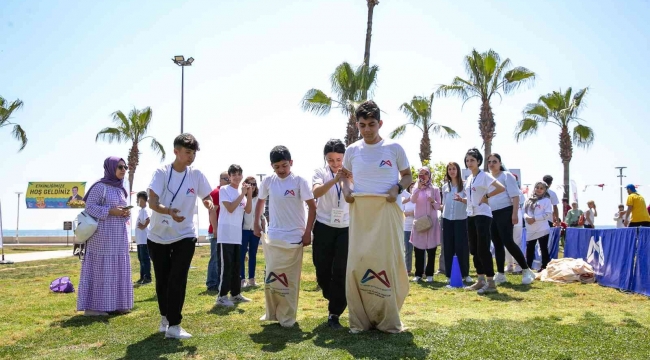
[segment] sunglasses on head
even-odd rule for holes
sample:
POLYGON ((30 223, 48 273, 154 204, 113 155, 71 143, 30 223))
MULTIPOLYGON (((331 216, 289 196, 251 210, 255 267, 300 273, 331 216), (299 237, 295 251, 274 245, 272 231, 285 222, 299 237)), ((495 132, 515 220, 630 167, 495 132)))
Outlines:
POLYGON ((117 169, 126 171, 127 169, 128 171, 128 166, 124 165, 119 165, 118 164, 117 169))

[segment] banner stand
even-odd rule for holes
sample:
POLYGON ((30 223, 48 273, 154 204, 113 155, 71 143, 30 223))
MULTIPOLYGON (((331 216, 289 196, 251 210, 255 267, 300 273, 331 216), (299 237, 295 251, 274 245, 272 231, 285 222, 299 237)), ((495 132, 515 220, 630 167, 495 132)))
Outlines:
POLYGON ((2 231, 3 233, 2 221, 2 217, 1 202, 0 205, 0 246, 1 256, 0 265, 9 264, 13 264, 13 262, 9 260, 5 260, 5 257, 3 243, 3 238, 2 231))

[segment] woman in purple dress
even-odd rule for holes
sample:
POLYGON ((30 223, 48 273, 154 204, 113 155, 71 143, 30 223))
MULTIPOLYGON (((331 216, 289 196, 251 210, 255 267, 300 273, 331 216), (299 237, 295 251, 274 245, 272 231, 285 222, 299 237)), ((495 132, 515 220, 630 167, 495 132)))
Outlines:
POLYGON ((77 311, 84 311, 85 316, 106 316, 108 312, 127 313, 133 306, 133 288, 131 284, 131 269, 129 251, 129 232, 127 223, 130 218, 130 210, 124 208, 126 204, 127 192, 123 185, 123 180, 128 168, 123 159, 116 157, 109 157, 104 162, 104 177, 91 186, 84 199, 86 203, 86 211, 98 221, 97 231, 88 240, 86 244, 86 253, 82 266, 77 303, 77 311))
POLYGON ((413 281, 419 281, 426 275, 426 282, 432 282, 435 264, 436 251, 441 239, 441 229, 437 212, 440 208, 441 200, 439 188, 432 185, 431 180, 431 173, 428 167, 424 167, 419 170, 417 187, 413 191, 411 198, 411 202, 415 204, 414 217, 416 223, 421 220, 427 217, 432 226, 426 230, 422 231, 417 231, 415 223, 412 231, 410 241, 414 247, 416 272, 413 281), (425 251, 427 264, 425 270, 425 251))

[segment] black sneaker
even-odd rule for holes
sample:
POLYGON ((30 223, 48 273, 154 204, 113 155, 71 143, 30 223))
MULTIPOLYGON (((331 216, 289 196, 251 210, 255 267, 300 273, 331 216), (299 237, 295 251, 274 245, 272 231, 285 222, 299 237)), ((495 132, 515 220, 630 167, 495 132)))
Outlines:
POLYGON ((139 280, 135 282, 135 284, 140 285, 142 285, 144 280, 143 279, 139 279, 139 280))
POLYGON ((208 287, 207 290, 209 292, 217 292, 219 291, 219 287, 217 286, 210 286, 212 287, 208 287))
POLYGON ((328 326, 333 329, 341 329, 342 327, 342 326, 339 321, 339 316, 331 314, 330 314, 328 318, 328 326))
POLYGON ((144 285, 152 283, 152 280, 148 278, 146 278, 142 280, 141 284, 144 285))

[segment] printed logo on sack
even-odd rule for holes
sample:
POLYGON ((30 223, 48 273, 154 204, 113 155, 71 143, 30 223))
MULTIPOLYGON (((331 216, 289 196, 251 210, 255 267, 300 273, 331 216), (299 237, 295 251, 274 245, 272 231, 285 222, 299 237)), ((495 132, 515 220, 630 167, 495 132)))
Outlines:
POLYGON ((371 269, 368 269, 362 278, 361 283, 363 284, 373 279, 376 279, 382 283, 385 287, 390 288, 391 286, 389 281, 385 270, 383 270, 378 273, 377 273, 371 269))
POLYGON ((602 273, 599 268, 605 264, 605 260, 603 248, 602 243, 602 236, 600 236, 597 241, 593 235, 590 240, 588 249, 587 254, 587 262, 593 267, 596 274, 598 275, 602 275, 602 273))
POLYGON ((266 284, 269 284, 275 282, 276 280, 286 287, 288 287, 288 281, 287 277, 285 273, 277 274, 273 273, 275 272, 270 272, 265 281, 266 284))
POLYGON ((291 197, 295 197, 295 191, 293 190, 286 190, 284 194, 285 198, 286 197, 290 195, 291 197))
POLYGON ((195 194, 195 189, 193 188, 188 188, 186 194, 187 195, 191 194, 195 194))
POLYGON ((392 162, 389 160, 382 160, 380 163, 379 167, 382 168, 388 167, 392 168, 392 162))

